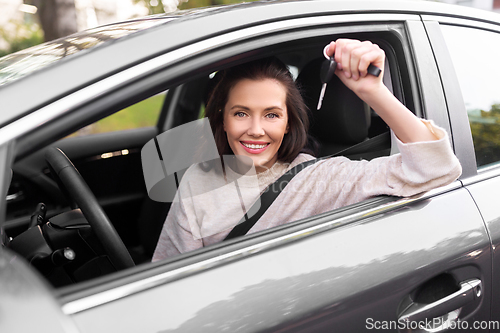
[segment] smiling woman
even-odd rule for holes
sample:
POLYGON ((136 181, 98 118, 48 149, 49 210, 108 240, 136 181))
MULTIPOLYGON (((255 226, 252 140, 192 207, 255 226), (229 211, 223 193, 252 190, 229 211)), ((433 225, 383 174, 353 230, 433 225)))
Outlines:
POLYGON ((251 157, 257 167, 269 168, 278 160, 288 163, 292 162, 299 152, 314 154, 312 149, 305 146, 308 140, 307 133, 309 125, 309 115, 305 104, 289 70, 282 62, 275 58, 268 58, 248 63, 218 73, 215 78, 216 84, 208 104, 206 113, 213 131, 218 150, 221 156, 227 154, 245 155, 251 157), (266 145, 265 150, 257 151, 249 144, 266 145))
POLYGON ((446 133, 431 122, 421 121, 393 96, 382 82, 382 78, 367 74, 367 67, 372 63, 384 69, 384 52, 375 44, 354 40, 337 40, 326 48, 329 57, 336 51, 335 59, 338 63, 336 73, 343 83, 374 109, 395 132, 401 154, 365 161, 351 161, 343 157, 324 159, 310 163, 314 158, 306 146, 308 126, 306 107, 287 67, 276 58, 266 58, 241 65, 219 72, 207 106, 207 113, 221 160, 215 161, 207 169, 202 163, 189 168, 182 181, 166 220, 153 257, 155 261, 225 240, 236 225, 248 221, 260 206, 260 196, 280 177, 295 166, 308 162, 307 167, 292 179, 272 204, 249 229, 250 233, 263 230, 351 204, 382 194, 409 196, 449 183, 460 175, 461 168, 449 145, 446 133), (237 161, 252 165, 251 169, 239 166, 237 161), (282 212, 281 205, 294 208, 282 212), (226 155, 235 155, 236 159, 229 159, 226 155))
POLYGON ((284 136, 288 131, 288 120, 286 104, 286 90, 279 82, 269 79, 265 79, 261 81, 240 80, 231 91, 224 112, 224 130, 227 134, 227 140, 231 149, 235 155, 241 155, 251 157, 258 173, 273 166, 278 157, 278 151, 281 146, 284 136), (260 96, 256 99, 252 96, 260 96))

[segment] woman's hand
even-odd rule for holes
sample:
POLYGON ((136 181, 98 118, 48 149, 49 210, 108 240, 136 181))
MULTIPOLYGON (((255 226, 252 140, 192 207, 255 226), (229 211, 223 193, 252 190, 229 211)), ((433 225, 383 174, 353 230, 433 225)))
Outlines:
POLYGON ((344 39, 338 39, 337 41, 333 41, 325 47, 324 51, 325 55, 330 57, 334 54, 335 61, 337 62, 336 74, 346 86, 371 107, 391 128, 399 139, 404 143, 424 141, 430 141, 438 139, 430 129, 398 100, 394 96, 382 82, 385 57, 385 53, 381 50, 379 46, 368 41, 362 42, 358 40, 344 39), (367 69, 370 64, 379 67, 383 72, 377 77, 367 74, 367 69))
POLYGON ((338 39, 337 41, 333 41, 325 47, 325 54, 331 57, 334 53, 334 58, 337 63, 336 75, 340 78, 342 82, 362 99, 370 98, 370 95, 379 93, 381 89, 385 88, 382 82, 383 72, 377 77, 368 74, 367 70, 370 64, 374 65, 382 70, 384 69, 385 53, 379 46, 368 41, 363 41, 348 39, 338 39))

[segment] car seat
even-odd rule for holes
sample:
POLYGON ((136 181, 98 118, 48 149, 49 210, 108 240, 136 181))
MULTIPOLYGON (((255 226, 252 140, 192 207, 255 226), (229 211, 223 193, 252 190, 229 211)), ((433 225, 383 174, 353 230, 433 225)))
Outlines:
MULTIPOLYGON (((357 95, 344 85, 340 79, 335 75, 328 84, 321 109, 316 110, 321 89, 320 70, 324 58, 317 58, 305 65, 296 80, 306 104, 311 111, 311 121, 310 134, 320 142, 319 157, 332 155, 368 139, 370 126, 372 122, 372 112, 369 106, 360 99, 357 95)), ((389 154, 390 146, 390 141, 385 140, 380 145, 367 145, 366 150, 353 156, 347 156, 353 159, 361 158, 368 159, 389 154)))

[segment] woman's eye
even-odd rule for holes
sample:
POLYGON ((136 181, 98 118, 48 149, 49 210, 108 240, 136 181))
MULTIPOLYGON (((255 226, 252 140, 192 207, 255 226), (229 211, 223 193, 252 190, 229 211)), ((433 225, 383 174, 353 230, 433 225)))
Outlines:
POLYGON ((245 115, 245 113, 241 112, 236 112, 234 115, 237 117, 244 117, 245 115))
POLYGON ((278 115, 274 113, 269 113, 271 114, 267 114, 266 117, 272 119, 279 118, 279 117, 278 115))

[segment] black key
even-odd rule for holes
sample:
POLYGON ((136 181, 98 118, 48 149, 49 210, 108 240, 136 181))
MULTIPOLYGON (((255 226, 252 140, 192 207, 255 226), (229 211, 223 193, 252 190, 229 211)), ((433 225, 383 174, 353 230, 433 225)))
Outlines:
MULTIPOLYGON (((337 66, 337 62, 335 61, 333 56, 325 60, 322 64, 320 72, 320 78, 322 83, 322 87, 317 107, 317 111, 321 109, 323 99, 326 91, 327 83, 329 83, 333 76, 335 72, 337 66)), ((381 69, 377 67, 370 64, 367 70, 368 74, 378 77, 381 73, 381 69)))

